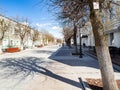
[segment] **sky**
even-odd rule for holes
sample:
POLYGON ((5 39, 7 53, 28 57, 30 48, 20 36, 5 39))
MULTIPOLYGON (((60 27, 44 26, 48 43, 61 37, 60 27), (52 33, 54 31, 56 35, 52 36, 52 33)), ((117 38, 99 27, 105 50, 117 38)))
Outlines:
POLYGON ((18 17, 25 18, 27 18, 32 26, 37 28, 42 31, 46 30, 46 31, 50 32, 54 36, 58 38, 62 38, 63 37, 61 33, 62 27, 60 27, 59 22, 60 21, 57 21, 55 13, 51 12, 53 11, 49 9, 48 2, 49 4, 48 0, 43 0, 45 1, 41 0, 0 0, 0 14, 5 15, 7 17, 12 18, 10 19, 18 17))

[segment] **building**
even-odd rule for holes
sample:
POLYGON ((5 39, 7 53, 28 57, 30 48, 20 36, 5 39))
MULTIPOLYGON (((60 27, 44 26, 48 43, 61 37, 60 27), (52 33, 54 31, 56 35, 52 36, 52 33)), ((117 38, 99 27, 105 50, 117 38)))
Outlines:
MULTIPOLYGON (((104 28, 105 32, 104 30, 105 34, 109 35, 108 36, 108 44, 109 46, 113 46, 119 48, 120 48, 120 6, 118 6, 114 4, 111 5, 113 5, 111 9, 111 13, 105 12, 104 11, 103 22, 104 28)), ((84 33, 85 29, 84 31, 84 27, 82 30, 84 32, 80 33, 84 36, 84 35, 88 36, 86 38, 82 38, 82 43, 85 43, 87 47, 88 46, 95 46, 93 33, 92 30, 91 24, 92 23, 88 22, 86 23, 88 27, 87 28, 87 32, 84 33)), ((120 5, 120 1, 113 0, 116 2, 116 3, 120 5)), ((79 45, 79 41, 80 41, 78 36, 78 43, 79 45)), ((78 33, 79 35, 79 32, 78 33)))
MULTIPOLYGON (((6 31, 4 37, 0 46, 1 49, 4 50, 7 48, 12 47, 17 47, 21 48, 21 39, 19 35, 18 36, 18 32, 17 34, 15 29, 17 24, 20 24, 21 26, 25 26, 25 24, 20 23, 13 20, 7 17, 5 17, 5 16, 0 14, 0 20, 4 20, 6 22, 10 22, 10 25, 9 30, 6 31)), ((23 47, 31 48, 32 47, 32 43, 33 43, 31 39, 30 34, 26 34, 23 41, 24 43, 23 47)), ((40 33, 38 41, 36 41, 35 45, 39 45, 43 44, 43 36, 41 32, 40 33)), ((34 29, 33 29, 29 27, 29 28, 32 32, 34 29)), ((24 28, 23 32, 25 30, 24 28)), ((1 37, 1 32, 0 35, 1 37)))
MULTIPOLYGON (((114 46, 119 48, 120 46, 120 6, 113 4, 111 5, 113 5, 112 8, 111 13, 105 13, 105 17, 103 17, 104 21, 103 21, 105 29, 105 33, 108 34, 108 45, 110 46, 114 46)), ((117 2, 115 3, 120 4, 120 1, 113 0, 115 1, 113 2, 117 2)))
POLYGON ((11 26, 10 24, 9 31, 8 29, 5 33, 5 35, 2 41, 2 47, 0 48, 4 49, 8 47, 15 46, 15 47, 20 46, 19 40, 17 36, 16 37, 14 28, 17 22, 12 20, 13 19, 10 19, 2 15, 0 15, 0 20, 4 20, 6 22, 10 22, 11 26))
POLYGON ((81 40, 83 46, 83 42, 86 46, 95 46, 93 32, 92 31, 92 27, 90 22, 87 22, 85 26, 85 27, 78 29, 79 31, 77 33, 77 43, 79 46, 80 42, 80 35, 82 38, 82 42, 81 40))

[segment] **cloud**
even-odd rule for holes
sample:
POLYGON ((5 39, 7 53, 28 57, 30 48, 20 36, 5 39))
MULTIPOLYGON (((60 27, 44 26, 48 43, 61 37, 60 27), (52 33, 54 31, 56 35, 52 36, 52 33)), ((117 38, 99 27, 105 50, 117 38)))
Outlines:
POLYGON ((52 28, 53 30, 57 30, 61 31, 63 29, 61 27, 57 26, 53 26, 52 28))
POLYGON ((20 22, 25 25, 29 25, 29 23, 27 22, 20 22))
POLYGON ((63 38, 63 36, 61 32, 62 31, 62 27, 58 26, 59 25, 55 25, 52 23, 36 23, 36 25, 39 31, 40 30, 46 30, 51 33, 54 37, 61 38, 63 38))
POLYGON ((50 31, 51 31, 51 33, 55 36, 53 37, 59 38, 63 38, 63 36, 61 32, 62 31, 62 27, 58 26, 53 26, 50 31))
POLYGON ((46 26, 50 26, 52 24, 50 23, 36 23, 36 26, 40 28, 42 28, 46 26))

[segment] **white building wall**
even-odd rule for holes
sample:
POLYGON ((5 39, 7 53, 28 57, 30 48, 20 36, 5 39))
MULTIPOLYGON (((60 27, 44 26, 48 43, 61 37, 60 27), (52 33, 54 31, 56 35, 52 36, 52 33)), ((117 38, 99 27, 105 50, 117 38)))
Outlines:
POLYGON ((120 32, 115 32, 114 35, 114 46, 118 47, 119 49, 120 45, 120 32))
POLYGON ((108 36, 108 46, 109 46, 113 45, 111 44, 110 33, 108 36))
POLYGON ((88 41, 88 46, 95 46, 94 38, 93 33, 90 33, 88 36, 87 43, 88 41))
POLYGON ((91 43, 92 41, 91 46, 95 46, 94 36, 92 34, 92 38, 91 43))
POLYGON ((82 46, 84 42, 87 47, 88 45, 88 38, 82 38, 82 46))
POLYGON ((88 34, 88 46, 92 45, 91 44, 90 34, 89 36, 88 34))
MULTIPOLYGON (((21 47, 20 41, 21 41, 19 37, 19 36, 16 35, 15 30, 14 28, 17 23, 17 22, 2 15, 0 15, 0 19, 4 19, 6 22, 10 22, 11 26, 10 28, 6 33, 2 43, 2 47, 1 45, 0 48, 4 48, 4 49, 10 46, 17 47, 21 47)), ((32 41, 30 37, 31 36, 26 36, 24 40, 24 47, 26 47, 31 48, 32 46, 32 41)), ((38 41, 36 41, 36 44, 39 45, 44 44, 43 40, 43 36, 42 33, 40 33, 40 37, 38 41)), ((47 40, 46 43, 48 43, 47 40)), ((31 32, 33 31, 32 29, 31 32)))

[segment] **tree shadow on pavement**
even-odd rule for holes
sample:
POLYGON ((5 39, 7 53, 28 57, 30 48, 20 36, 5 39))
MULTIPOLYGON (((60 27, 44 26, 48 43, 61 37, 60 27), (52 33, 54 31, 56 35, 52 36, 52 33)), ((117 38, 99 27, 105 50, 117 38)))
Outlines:
MULTIPOLYGON (((49 55, 49 59, 51 59, 58 62, 68 65, 73 66, 79 66, 94 68, 99 70, 99 65, 98 60, 85 54, 84 53, 83 58, 79 58, 79 56, 73 56, 69 54, 73 52, 70 52, 73 50, 69 49, 71 50, 67 49, 67 50, 62 48, 60 49, 55 52, 50 56, 49 55)), ((120 70, 120 69, 114 68, 113 66, 114 72, 118 72, 119 74, 120 70)))
POLYGON ((90 57, 86 55, 83 56, 83 58, 79 58, 79 56, 73 56, 69 54, 67 54, 67 52, 72 54, 71 50, 68 51, 68 49, 66 53, 66 50, 60 49, 62 50, 58 50, 55 52, 50 56, 49 55, 49 59, 51 59, 58 62, 68 65, 73 66, 82 66, 94 68, 99 69, 99 65, 97 60, 95 60, 90 57), (57 54, 62 53, 64 53, 64 50, 66 55, 62 54, 61 55, 61 56, 57 54), (70 56, 65 56, 68 55, 70 56))
MULTIPOLYGON (((74 86, 79 88, 83 88, 80 86, 80 82, 77 82, 61 76, 55 74, 49 70, 45 68, 43 64, 47 63, 43 60, 43 58, 30 57, 26 57, 24 58, 12 58, 4 59, 0 61, 0 70, 3 70, 2 75, 5 76, 1 79, 7 79, 11 78, 15 77, 13 78, 17 77, 18 80, 19 78, 19 82, 24 80, 29 76, 35 77, 33 76, 37 74, 42 74, 50 77, 55 79, 66 83, 74 86)), ((48 63, 50 63, 49 61, 48 63)), ((1 71, 0 73, 1 75, 1 71)))
POLYGON ((40 53, 45 54, 52 54, 53 52, 54 51, 44 50, 37 50, 35 51, 33 52, 35 53, 37 53, 42 54, 40 53))

